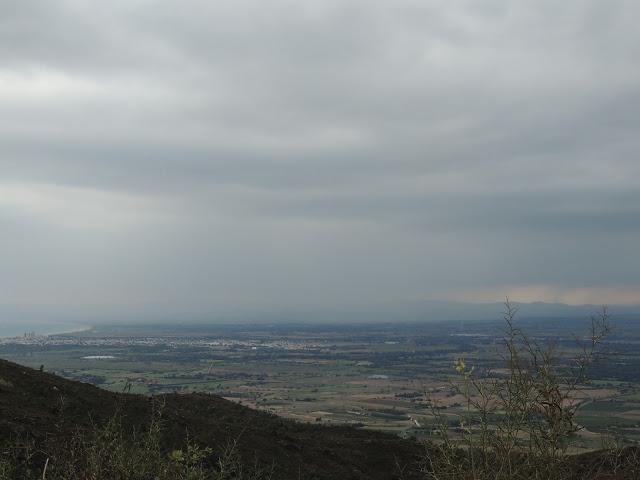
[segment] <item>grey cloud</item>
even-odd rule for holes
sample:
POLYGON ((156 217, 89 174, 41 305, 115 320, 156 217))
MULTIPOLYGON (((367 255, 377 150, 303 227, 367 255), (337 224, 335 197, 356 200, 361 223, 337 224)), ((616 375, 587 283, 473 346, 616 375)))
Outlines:
POLYGON ((204 1, 15 2, 5 7, 0 23, 0 213, 1 304, 40 305, 122 315, 127 310, 153 315, 161 311, 207 314, 248 305, 269 308, 366 305, 382 299, 399 302, 411 298, 462 298, 467 292, 500 291, 531 285, 601 289, 603 303, 614 288, 634 289, 640 285, 634 247, 639 239, 638 126, 640 34, 634 23, 640 8, 631 0, 516 3, 504 1, 349 1, 208 2, 204 1))

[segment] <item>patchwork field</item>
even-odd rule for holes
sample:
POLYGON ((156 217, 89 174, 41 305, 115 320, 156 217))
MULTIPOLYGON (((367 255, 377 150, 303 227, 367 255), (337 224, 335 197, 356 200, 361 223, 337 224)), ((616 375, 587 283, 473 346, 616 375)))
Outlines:
MULTIPOLYGON (((438 434, 433 409, 455 430, 466 406, 463 398, 451 385, 455 379, 454 362, 462 356, 479 371, 500 375, 504 366, 500 360, 502 326, 498 323, 476 323, 464 327, 453 324, 361 325, 218 326, 153 327, 99 327, 80 333, 46 337, 32 336, 0 340, 0 357, 67 377, 92 383, 109 390, 149 394, 173 392, 210 392, 254 408, 301 421, 328 424, 352 424, 362 428, 385 430, 407 436, 429 437, 438 434)), ((621 437, 629 441, 640 441, 640 384, 636 373, 640 367, 640 329, 630 319, 621 325, 607 343, 610 355, 593 366, 590 383, 582 386, 571 401, 579 404, 578 421, 585 428, 579 433, 582 449, 597 448, 605 438, 621 437)), ((574 332, 585 325, 579 320, 562 323, 562 330, 553 322, 525 320, 522 324, 538 342, 554 341, 568 359, 575 348, 574 332)))

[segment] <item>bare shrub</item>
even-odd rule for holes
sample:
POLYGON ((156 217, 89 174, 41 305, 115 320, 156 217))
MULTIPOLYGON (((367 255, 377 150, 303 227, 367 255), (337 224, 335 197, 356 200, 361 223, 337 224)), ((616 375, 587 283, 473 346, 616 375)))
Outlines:
POLYGON ((569 455, 575 435, 581 428, 576 422, 575 416, 579 404, 575 399, 575 393, 586 383, 588 368, 599 357, 602 340, 610 332, 609 315, 605 307, 598 316, 592 318, 589 334, 582 339, 577 339, 580 353, 562 362, 554 344, 541 345, 516 326, 515 319, 517 309, 507 300, 504 313, 505 328, 501 361, 505 370, 501 372, 485 372, 481 375, 461 358, 453 364, 458 378, 452 383, 455 391, 463 396, 465 404, 454 435, 449 427, 449 420, 433 401, 431 411, 438 425, 439 441, 428 448, 423 470, 426 478, 434 480, 555 479, 571 478, 575 470, 575 460, 569 455))

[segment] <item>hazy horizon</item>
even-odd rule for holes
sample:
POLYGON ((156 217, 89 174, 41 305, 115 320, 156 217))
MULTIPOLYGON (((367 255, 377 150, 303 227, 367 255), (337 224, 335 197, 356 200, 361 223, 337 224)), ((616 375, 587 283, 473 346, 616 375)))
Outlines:
MULTIPOLYGON (((63 315, 55 317, 27 312, 5 312, 0 323, 0 337, 20 336, 30 332, 46 335, 74 332, 93 328, 122 326, 141 327, 145 325, 161 327, 172 326, 183 327, 245 325, 274 325, 278 324, 299 325, 365 325, 401 323, 405 324, 454 323, 463 322, 467 324, 491 322, 502 323, 505 306, 503 302, 483 303, 439 302, 405 304, 373 305, 343 309, 328 308, 304 309, 282 308, 278 310, 251 310, 236 308, 214 314, 195 315, 191 314, 139 315, 106 316, 101 314, 63 315)), ((574 320, 579 319, 585 321, 600 314, 604 306, 616 323, 640 319, 640 306, 616 305, 573 305, 538 302, 530 303, 510 302, 516 308, 518 321, 558 319, 574 320)))
POLYGON ((503 301, 632 306, 640 304, 640 135, 640 30, 636 26, 640 4, 629 0, 551 2, 374 0, 239 2, 113 0, 109 2, 23 0, 4 5, 0 33, 0 323, 15 318, 44 322, 178 318, 214 318, 276 312, 377 311, 388 317, 419 314, 415 306, 443 302, 485 303, 503 301))

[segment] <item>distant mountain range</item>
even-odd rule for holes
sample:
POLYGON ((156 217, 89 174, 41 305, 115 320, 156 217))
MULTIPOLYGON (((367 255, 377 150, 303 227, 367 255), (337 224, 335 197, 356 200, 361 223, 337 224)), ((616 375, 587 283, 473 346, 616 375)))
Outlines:
MULTIPOLYGON (((223 308, 207 313, 166 313, 155 315, 134 313, 115 316, 99 313, 84 315, 77 312, 66 315, 59 314, 51 315, 41 311, 33 311, 17 308, 0 307, 0 336, 18 335, 28 331, 40 333, 54 333, 68 331, 88 325, 141 324, 154 324, 161 325, 206 323, 210 324, 263 323, 368 323, 463 321, 478 321, 501 320, 504 309, 504 303, 475 303, 432 301, 412 301, 408 302, 390 302, 348 307, 288 308, 223 308)), ((567 318, 588 317, 602 311, 602 305, 573 305, 539 302, 527 303, 513 302, 518 308, 519 319, 567 318)), ((607 310, 615 317, 640 317, 640 306, 610 305, 607 310)))

